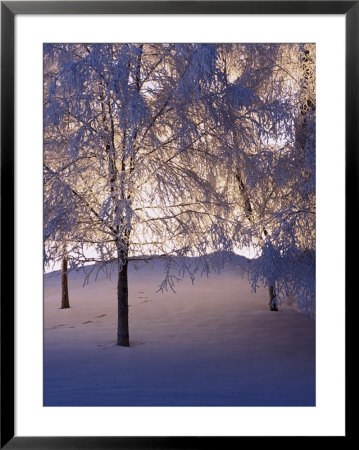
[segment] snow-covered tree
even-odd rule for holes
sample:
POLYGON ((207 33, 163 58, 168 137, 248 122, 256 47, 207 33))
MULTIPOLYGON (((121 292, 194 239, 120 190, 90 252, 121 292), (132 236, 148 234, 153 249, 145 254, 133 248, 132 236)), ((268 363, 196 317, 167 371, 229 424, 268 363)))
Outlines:
POLYGON ((174 282, 188 272, 193 280, 198 270, 207 272, 221 264, 225 251, 248 246, 256 248, 259 256, 251 265, 250 279, 254 288, 260 282, 268 286, 271 298, 271 307, 276 308, 284 292, 306 292, 300 297, 305 310, 308 305, 312 267, 306 263, 313 260, 314 189, 315 121, 313 105, 307 102, 313 85, 310 64, 310 56, 303 60, 301 46, 252 44, 241 45, 187 44, 56 44, 45 46, 45 145, 44 172, 49 178, 45 190, 45 231, 47 255, 52 260, 62 257, 65 248, 72 268, 91 261, 103 266, 114 261, 117 268, 118 331, 117 344, 129 346, 127 265, 131 258, 158 256, 164 257, 165 276, 160 289, 173 288, 174 282), (287 265, 299 255, 308 271, 304 273, 287 265), (296 282, 303 274, 307 277, 303 284, 296 282))
POLYGON ((256 251, 257 257, 252 263, 249 275, 254 290, 259 283, 268 286, 270 309, 276 311, 284 296, 292 296, 301 309, 313 311, 314 304, 315 254, 315 46, 295 44, 226 44, 217 46, 217 82, 205 120, 208 139, 207 149, 216 165, 216 169, 206 169, 209 179, 216 179, 215 188, 225 195, 228 217, 232 218, 227 232, 230 237, 232 248, 250 247, 256 251))
MULTIPOLYGON (((270 307, 275 310, 285 297, 291 296, 302 310, 314 312, 315 278, 315 45, 293 45, 270 46, 256 45, 254 50, 257 55, 251 63, 247 62, 245 71, 258 99, 255 103, 263 105, 256 111, 251 104, 242 112, 233 131, 233 148, 238 156, 235 176, 242 199, 242 208, 249 226, 241 230, 242 242, 256 248, 258 256, 251 264, 250 278, 254 289, 261 283, 269 287, 270 307), (257 78, 255 71, 266 67, 257 78), (247 124, 251 119, 254 126, 247 124)), ((238 79, 244 85, 245 80, 238 79)))
MULTIPOLYGON (((226 217, 207 207, 221 202, 220 196, 211 189, 207 180, 190 167, 194 147, 200 152, 205 143, 204 117, 198 111, 208 102, 206 98, 211 92, 216 62, 216 49, 215 45, 139 44, 82 45, 53 45, 45 47, 45 67, 55 64, 52 80, 46 89, 45 114, 45 170, 53 173, 57 183, 80 205, 80 210, 64 200, 70 211, 67 216, 74 220, 75 226, 71 228, 69 259, 73 266, 93 260, 103 264, 116 259, 118 275, 117 293, 118 303, 118 345, 129 345, 128 318, 128 288, 127 271, 129 258, 150 253, 168 258, 178 257, 167 261, 165 279, 160 288, 172 287, 178 276, 186 272, 192 277, 202 263, 202 270, 209 270, 211 250, 226 249, 225 230, 228 221, 226 217), (64 154, 57 152, 58 140, 65 139, 64 154), (85 252, 91 244, 97 256, 89 259, 85 252), (193 268, 186 256, 201 256, 193 268), (66 134, 61 133, 65 121, 67 125, 66 134), (174 264, 179 265, 173 273, 174 264)), ((57 201, 60 189, 55 187, 49 193, 50 197, 58 206, 54 221, 66 217, 57 201)))

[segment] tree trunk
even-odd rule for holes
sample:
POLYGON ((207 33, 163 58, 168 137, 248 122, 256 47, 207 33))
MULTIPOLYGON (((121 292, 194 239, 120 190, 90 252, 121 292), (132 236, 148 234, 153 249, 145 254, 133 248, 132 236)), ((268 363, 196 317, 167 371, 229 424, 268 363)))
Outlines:
POLYGON ((71 308, 70 307, 69 301, 68 284, 68 272, 67 274, 68 267, 68 263, 66 254, 64 254, 62 261, 62 294, 61 309, 71 308))
POLYGON ((278 311, 278 305, 276 299, 276 294, 273 286, 271 284, 269 288, 269 292, 270 302, 269 300, 270 311, 278 311))
POLYGON ((129 347, 129 340, 128 309, 128 263, 127 252, 121 251, 119 253, 119 267, 121 267, 118 273, 117 293, 118 303, 118 320, 117 341, 117 345, 122 346, 129 347))
MULTIPOLYGON (((241 195, 244 200, 245 212, 246 216, 250 223, 254 222, 252 206, 243 181, 239 168, 237 168, 236 173, 236 177, 241 195)), ((270 285, 269 290, 269 294, 270 302, 269 300, 270 311, 278 311, 278 306, 275 300, 274 300, 276 296, 275 291, 273 285, 270 285)), ((266 238, 268 234, 266 228, 263 228, 263 232, 266 238)))
MULTIPOLYGON (((269 287, 269 303, 270 311, 278 311, 278 305, 276 300, 276 295, 275 290, 273 285, 271 284, 269 287)), ((264 228, 263 227, 263 232, 265 236, 265 238, 268 234, 267 230, 264 228)))

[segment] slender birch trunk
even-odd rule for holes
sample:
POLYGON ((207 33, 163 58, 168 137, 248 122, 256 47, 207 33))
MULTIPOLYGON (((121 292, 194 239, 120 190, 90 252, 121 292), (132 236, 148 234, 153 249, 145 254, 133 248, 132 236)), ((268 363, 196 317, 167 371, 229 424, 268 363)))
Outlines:
POLYGON ((64 253, 62 260, 62 268, 61 275, 62 283, 62 292, 61 309, 65 309, 70 308, 69 300, 68 283, 68 262, 66 253, 64 253))
POLYGON ((275 290, 272 284, 269 287, 269 295, 270 299, 269 303, 270 311, 278 311, 278 305, 277 303, 275 290))
MULTIPOLYGON (((129 347, 129 318, 128 295, 128 257, 130 237, 130 229, 126 228, 123 232, 123 236, 120 246, 117 240, 118 256, 118 281, 117 285, 118 315, 117 345, 122 346, 129 347)), ((140 92, 141 86, 140 76, 141 72, 141 61, 143 49, 143 43, 139 47, 139 52, 137 62, 135 69, 135 80, 138 93, 140 92)), ((130 152, 128 169, 131 175, 134 169, 133 164, 133 153, 137 134, 137 130, 131 132, 132 146, 132 152, 130 152)), ((118 174, 116 167, 116 160, 112 157, 112 165, 109 171, 112 173, 111 182, 111 191, 117 201, 113 187, 118 174)), ((120 191, 121 199, 130 203, 132 196, 131 191, 126 190, 122 180, 120 191)), ((111 123, 112 149, 115 150, 114 133, 114 125, 111 108, 111 104, 108 104, 111 123)), ((128 135, 127 130, 124 128, 123 143, 123 155, 127 154, 125 148, 128 135)), ((123 173, 127 170, 124 156, 122 158, 121 172, 123 173)), ((118 214, 118 207, 115 201, 115 213, 118 214)), ((124 218, 121 218, 121 225, 123 225, 124 218)), ((119 227, 116 228, 118 233, 119 227)))
MULTIPOLYGON (((244 200, 245 214, 249 222, 252 224, 254 220, 253 215, 253 211, 252 206, 243 181, 241 175, 239 168, 237 168, 236 177, 241 195, 244 200)), ((269 303, 270 311, 278 311, 278 305, 276 299, 276 295, 274 285, 270 283, 269 290, 269 303)), ((265 237, 268 235, 268 231, 263 227, 263 233, 265 237)))
POLYGON ((118 308, 118 318, 117 341, 117 345, 122 346, 129 347, 129 329, 128 310, 129 312, 128 303, 128 250, 118 249, 118 265, 119 269, 118 274, 117 290, 118 308))

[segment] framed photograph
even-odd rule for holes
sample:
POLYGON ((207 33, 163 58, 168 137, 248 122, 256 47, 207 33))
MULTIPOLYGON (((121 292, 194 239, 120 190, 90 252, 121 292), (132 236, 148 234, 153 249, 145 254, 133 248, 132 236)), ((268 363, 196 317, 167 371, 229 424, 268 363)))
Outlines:
POLYGON ((345 368, 346 309, 345 297, 354 276, 347 245, 355 230, 347 212, 357 203, 358 99, 358 2, 222 1, 11 2, 1 2, 1 448, 205 448, 209 445, 235 445, 245 437, 347 437, 345 368))

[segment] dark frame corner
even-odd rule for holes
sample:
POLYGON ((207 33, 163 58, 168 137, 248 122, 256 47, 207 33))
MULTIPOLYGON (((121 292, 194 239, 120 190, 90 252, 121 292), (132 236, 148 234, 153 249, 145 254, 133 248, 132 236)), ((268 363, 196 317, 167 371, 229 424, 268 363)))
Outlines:
MULTIPOLYGON (((359 117, 359 1, 322 0, 316 1, 236 1, 131 1, 9 1, 1 2, 1 209, 0 215, 1 237, 0 243, 1 247, 0 277, 1 281, 1 435, 0 448, 13 449, 116 449, 165 449, 206 448, 211 445, 229 448, 239 445, 237 437, 100 437, 33 437, 14 437, 15 412, 14 407, 14 201, 14 48, 15 16, 21 14, 200 14, 345 14, 346 20, 346 202, 346 298, 353 287, 355 278, 356 264, 350 264, 350 255, 355 254, 356 226, 349 216, 350 210, 358 204, 359 135, 358 131, 359 117)), ((346 437, 349 431, 347 422, 346 437)))

